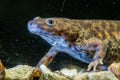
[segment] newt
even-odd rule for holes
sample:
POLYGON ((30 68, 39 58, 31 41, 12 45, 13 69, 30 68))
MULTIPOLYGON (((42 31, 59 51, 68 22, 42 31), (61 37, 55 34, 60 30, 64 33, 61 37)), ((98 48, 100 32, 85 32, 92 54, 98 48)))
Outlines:
POLYGON ((113 62, 119 62, 120 60, 120 21, 116 20, 83 20, 64 18, 59 18, 55 17, 51 18, 47 18, 35 17, 35 18, 29 21, 28 24, 28 30, 32 33, 37 35, 41 37, 45 40, 50 44, 52 45, 52 46, 46 55, 41 59, 37 65, 38 69, 39 68, 41 64, 48 65, 59 52, 64 52, 68 54, 74 58, 89 64, 87 70, 89 71, 93 68, 94 71, 96 71, 97 66, 100 64, 109 65, 113 62))

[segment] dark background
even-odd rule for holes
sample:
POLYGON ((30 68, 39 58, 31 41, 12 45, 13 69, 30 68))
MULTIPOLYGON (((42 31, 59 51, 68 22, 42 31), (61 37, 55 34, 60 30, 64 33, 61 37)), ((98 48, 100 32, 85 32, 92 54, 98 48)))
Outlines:
MULTIPOLYGON (((27 27, 27 22, 33 18, 37 16, 46 17, 64 17, 78 19, 104 19, 119 20, 120 18, 120 4, 119 0, 22 0, 24 1, 18 0, 0 0, 0 58, 6 67, 12 67, 19 64, 27 64, 33 66, 35 66, 42 56, 49 50, 50 46, 50 45, 45 42, 44 40, 39 37, 28 32, 27 27)), ((52 68, 54 64, 55 65, 73 64, 81 63, 76 60, 72 58, 66 54, 60 54, 59 55, 58 54, 52 63, 51 66, 52 68)), ((57 69, 57 67, 54 67, 54 69, 57 69)))

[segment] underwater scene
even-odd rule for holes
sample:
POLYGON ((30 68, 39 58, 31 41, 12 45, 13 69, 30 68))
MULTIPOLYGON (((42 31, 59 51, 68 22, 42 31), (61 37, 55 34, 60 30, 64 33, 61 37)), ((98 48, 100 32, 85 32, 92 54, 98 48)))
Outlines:
POLYGON ((120 5, 120 0, 41 0, 17 1, 1 0, 0 3, 0 80, 120 80, 120 19, 120 9, 119 11, 120 5))

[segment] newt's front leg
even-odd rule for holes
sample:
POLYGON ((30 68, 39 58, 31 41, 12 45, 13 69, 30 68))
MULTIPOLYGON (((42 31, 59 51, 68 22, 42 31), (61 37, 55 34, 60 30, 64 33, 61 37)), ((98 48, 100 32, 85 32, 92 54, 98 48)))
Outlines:
POLYGON ((40 68, 40 65, 43 64, 47 66, 53 59, 56 55, 58 52, 56 48, 56 46, 53 46, 48 52, 38 63, 36 67, 40 68))
POLYGON ((42 73, 40 69, 40 66, 43 64, 47 66, 49 63, 50 65, 50 63, 57 54, 59 52, 57 51, 55 46, 54 46, 47 52, 49 53, 45 54, 45 56, 40 60, 36 66, 37 67, 35 71, 34 70, 35 77, 39 77, 38 78, 40 77, 42 73))

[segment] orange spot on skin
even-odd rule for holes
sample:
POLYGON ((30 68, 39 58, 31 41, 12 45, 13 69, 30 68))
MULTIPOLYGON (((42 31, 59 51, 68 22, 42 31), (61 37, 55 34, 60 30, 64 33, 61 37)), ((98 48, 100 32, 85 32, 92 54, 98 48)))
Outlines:
POLYGON ((101 33, 98 33, 98 36, 101 40, 103 37, 101 33))
POLYGON ((104 31, 105 34, 107 39, 110 39, 110 34, 106 31, 104 31))

